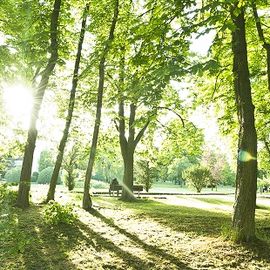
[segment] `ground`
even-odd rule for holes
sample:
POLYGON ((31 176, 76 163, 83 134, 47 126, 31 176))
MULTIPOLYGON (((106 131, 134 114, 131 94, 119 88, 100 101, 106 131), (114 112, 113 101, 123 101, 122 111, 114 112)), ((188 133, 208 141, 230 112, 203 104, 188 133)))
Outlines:
POLYGON ((0 269, 6 270, 15 269, 35 269, 39 270, 78 269, 178 269, 270 269, 270 199, 262 198, 258 200, 257 219, 258 234, 261 239, 252 245, 246 246, 234 244, 227 238, 230 224, 233 196, 228 195, 188 196, 163 196, 139 199, 133 203, 124 203, 117 198, 101 197, 93 197, 94 207, 90 213, 80 209, 81 194, 59 193, 57 199, 61 203, 72 202, 79 219, 72 225, 49 226, 44 222, 43 205, 34 204, 27 210, 12 208, 10 214, 1 217, 1 231, 6 230, 4 236, 0 232, 0 269))

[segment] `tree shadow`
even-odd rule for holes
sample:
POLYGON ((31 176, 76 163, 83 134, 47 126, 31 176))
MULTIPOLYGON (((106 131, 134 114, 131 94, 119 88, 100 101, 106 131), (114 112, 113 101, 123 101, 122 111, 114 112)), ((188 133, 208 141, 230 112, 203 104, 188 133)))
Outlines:
POLYGON ((270 243, 268 242, 257 238, 254 242, 246 244, 243 244, 243 246, 255 255, 258 259, 262 259, 266 261, 266 262, 270 262, 270 255, 269 257, 270 251, 270 243))
MULTIPOLYGON (((191 270, 194 268, 189 267, 178 258, 170 254, 158 247, 153 245, 148 244, 143 241, 135 234, 128 232, 124 229, 115 224, 113 220, 104 216, 98 211, 94 209, 92 209, 88 212, 90 213, 101 220, 109 226, 117 230, 119 233, 124 235, 131 240, 136 244, 143 248, 146 251, 152 255, 152 256, 161 258, 168 261, 173 264, 177 266, 180 269, 184 269, 191 270)), ((148 268, 139 268, 142 269, 150 269, 148 268)))
POLYGON ((36 269, 40 270, 69 269, 76 269, 76 265, 71 262, 66 254, 67 247, 71 249, 70 245, 65 247, 64 242, 58 234, 61 233, 61 230, 49 227, 48 225, 44 224, 42 214, 39 207, 33 206, 28 209, 21 211, 18 215, 18 222, 17 227, 20 234, 17 242, 13 240, 20 258, 18 269, 23 265, 26 270, 36 269))
POLYGON ((199 236, 205 236, 216 237, 220 235, 224 227, 229 227, 231 224, 231 219, 230 215, 225 213, 201 209, 193 207, 189 207, 174 205, 169 205, 164 203, 148 200, 143 200, 133 203, 123 203, 126 208, 134 210, 135 214, 140 218, 148 217, 163 225, 172 229, 178 232, 180 231, 188 233, 193 233, 199 236))

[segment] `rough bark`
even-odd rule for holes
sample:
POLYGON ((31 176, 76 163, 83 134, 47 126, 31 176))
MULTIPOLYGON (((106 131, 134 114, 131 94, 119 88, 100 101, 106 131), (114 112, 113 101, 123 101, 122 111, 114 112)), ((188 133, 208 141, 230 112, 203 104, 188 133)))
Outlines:
POLYGON ((268 85, 268 89, 270 92, 270 44, 266 41, 260 18, 258 14, 257 9, 256 2, 253 0, 252 3, 253 15, 255 19, 256 25, 257 30, 260 41, 263 43, 263 47, 266 51, 267 71, 268 85))
POLYGON ((29 206, 29 196, 33 157, 37 137, 37 133, 36 124, 41 106, 46 88, 47 88, 48 82, 56 64, 58 57, 58 21, 60 10, 61 0, 55 0, 53 9, 51 17, 50 36, 51 43, 49 49, 50 53, 50 57, 46 66, 42 74, 41 80, 38 86, 31 114, 31 119, 28 134, 27 140, 24 153, 22 168, 20 179, 18 195, 16 203, 16 207, 25 208, 29 206))
POLYGON ((257 179, 257 138, 254 117, 254 106, 252 102, 250 79, 247 56, 247 47, 245 33, 245 25, 244 10, 243 7, 238 15, 234 15, 233 9, 231 15, 236 28, 232 33, 233 68, 235 96, 238 114, 238 119, 240 127, 238 145, 238 157, 236 183, 236 194, 232 224, 233 229, 235 232, 235 240, 247 242, 253 240, 255 237, 255 213, 256 201, 257 179))
POLYGON ((99 81, 97 99, 96 114, 93 134, 91 146, 90 155, 86 172, 85 180, 84 185, 84 191, 82 207, 86 210, 90 210, 92 207, 92 201, 89 193, 90 185, 90 181, 92 176, 92 172, 94 164, 95 158, 98 139, 100 123, 101 119, 102 108, 103 96, 104 86, 105 70, 105 66, 106 58, 111 46, 110 46, 114 38, 114 33, 116 25, 118 19, 119 5, 118 0, 116 0, 115 3, 114 13, 110 29, 109 36, 105 45, 99 64, 99 81))
POLYGON ((58 149, 58 152, 56 161, 51 179, 46 201, 47 202, 54 199, 55 192, 57 181, 62 163, 63 159, 64 151, 69 133, 70 126, 72 121, 73 113, 75 102, 76 93, 78 82, 78 76, 81 57, 82 47, 84 39, 86 27, 87 16, 89 9, 89 4, 87 4, 84 10, 82 23, 81 28, 76 57, 74 69, 72 82, 72 86, 70 94, 68 109, 68 113, 66 119, 65 127, 63 133, 58 149))

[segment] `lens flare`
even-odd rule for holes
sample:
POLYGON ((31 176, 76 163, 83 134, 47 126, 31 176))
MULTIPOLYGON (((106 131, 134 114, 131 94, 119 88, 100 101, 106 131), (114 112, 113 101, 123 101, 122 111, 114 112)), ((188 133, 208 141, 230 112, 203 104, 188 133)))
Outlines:
POLYGON ((256 160, 256 158, 252 156, 249 152, 242 150, 239 151, 238 160, 242 162, 247 162, 252 160, 256 160))

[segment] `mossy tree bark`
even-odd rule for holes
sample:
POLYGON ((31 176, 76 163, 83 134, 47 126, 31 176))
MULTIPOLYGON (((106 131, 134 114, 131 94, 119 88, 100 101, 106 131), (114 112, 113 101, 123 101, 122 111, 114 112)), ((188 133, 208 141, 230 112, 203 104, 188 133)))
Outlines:
POLYGON ((50 52, 50 57, 46 66, 42 73, 42 77, 37 89, 31 114, 30 126, 28 131, 28 135, 24 153, 22 168, 20 179, 18 195, 16 203, 16 206, 22 208, 27 208, 29 205, 29 193, 30 189, 31 177, 33 158, 37 136, 37 131, 36 124, 43 99, 45 91, 47 87, 49 79, 55 67, 58 57, 58 22, 60 11, 61 4, 61 0, 55 0, 53 9, 51 17, 50 34, 50 39, 51 41, 49 50, 50 52))
POLYGON ((233 68, 235 96, 238 114, 238 119, 240 127, 238 145, 238 157, 236 183, 236 197, 233 216, 232 226, 234 231, 235 231, 236 241, 242 241, 246 242, 251 241, 255 238, 255 213, 256 201, 257 179, 257 136, 255 127, 254 108, 252 101, 251 89, 247 55, 247 48, 245 28, 244 8, 235 7, 231 12, 231 16, 236 29, 232 33, 233 68))
POLYGON ((68 110, 65 127, 58 149, 58 152, 53 172, 50 183, 49 189, 47 195, 46 202, 49 202, 50 200, 54 200, 56 185, 59 174, 63 159, 64 151, 68 137, 69 133, 70 126, 72 121, 73 113, 75 102, 76 93, 78 82, 78 76, 81 57, 82 47, 84 39, 86 29, 86 25, 87 17, 89 9, 89 4, 87 4, 84 10, 83 18, 81 28, 76 57, 73 75, 72 84, 69 101, 68 110))
POLYGON ((97 99, 96 114, 93 134, 90 153, 85 179, 84 186, 84 192, 82 205, 83 209, 89 211, 92 207, 92 201, 89 192, 90 186, 90 182, 92 174, 96 153, 97 144, 98 140, 99 130, 101 119, 102 108, 103 98, 104 85, 105 73, 105 66, 106 58, 111 47, 111 44, 114 38, 114 34, 118 18, 119 8, 119 1, 117 0, 115 2, 114 14, 110 28, 109 35, 99 62, 99 79, 97 99))

